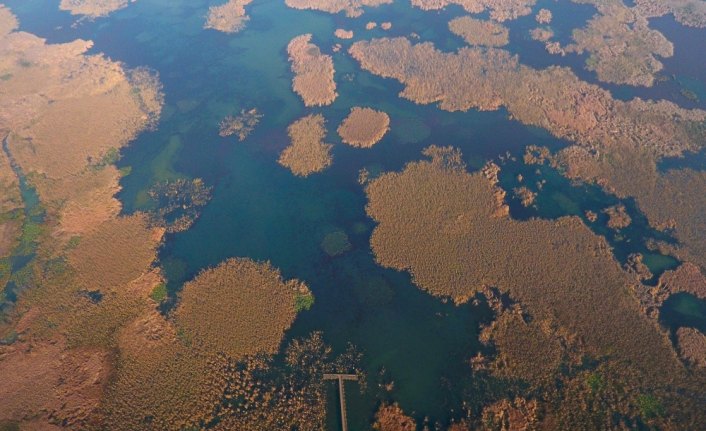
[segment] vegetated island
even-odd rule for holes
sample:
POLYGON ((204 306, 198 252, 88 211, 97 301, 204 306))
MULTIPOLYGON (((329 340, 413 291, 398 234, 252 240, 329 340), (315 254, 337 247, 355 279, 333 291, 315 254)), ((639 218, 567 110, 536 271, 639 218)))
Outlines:
POLYGON ((648 18, 661 16, 669 14, 674 15, 676 21, 686 26, 695 27, 706 27, 706 2, 698 0, 635 0, 635 8, 639 11, 641 15, 648 18))
POLYGON ((562 166, 564 175, 570 178, 594 182, 621 198, 633 196, 653 227, 663 230, 672 229, 681 246, 673 252, 706 268, 706 238, 698 233, 706 230, 706 189, 706 173, 689 169, 675 169, 660 173, 656 164, 661 158, 679 156, 699 151, 706 141, 706 111, 682 109, 670 101, 648 101, 638 98, 627 101, 615 100, 609 92, 595 85, 583 82, 567 68, 555 67, 536 69, 519 64, 518 58, 501 49, 460 48, 456 53, 441 53, 430 43, 413 44, 404 38, 384 38, 355 42, 349 51, 364 69, 381 76, 395 78, 406 85, 400 96, 421 103, 438 103, 441 109, 452 111, 469 109, 494 110, 504 105, 511 117, 525 124, 542 127, 557 137, 572 140, 576 144, 559 152, 554 162, 562 166), (448 70, 463 71, 458 74, 448 74, 448 70))
POLYGON ((346 16, 351 18, 360 17, 363 13, 363 7, 376 7, 383 4, 390 4, 394 0, 285 0, 286 5, 291 8, 303 10, 317 10, 333 14, 345 12, 346 16))
MULTIPOLYGON (((130 1, 126 0, 61 0, 59 7, 62 10, 68 11, 73 15, 83 15, 92 18, 104 17, 115 11, 126 7, 130 1)), ((134 2, 135 0, 130 0, 134 2)))
POLYGON ((342 28, 337 28, 334 33, 335 37, 336 37, 340 39, 347 39, 345 40, 352 39, 354 36, 354 32, 351 30, 346 30, 342 28))
POLYGON ((468 12, 472 14, 479 14, 488 10, 491 19, 502 22, 531 14, 532 8, 537 0, 412 0, 412 5, 423 10, 435 10, 442 9, 451 4, 455 4, 460 6, 468 12))
MULTIPOLYGON (((498 356, 492 361, 478 357, 477 365, 501 377, 522 379, 535 387, 553 388, 562 365, 579 364, 587 357, 596 358, 605 377, 629 386, 631 395, 625 403, 611 403, 611 408, 630 418, 641 399, 638 394, 658 392, 665 411, 681 413, 667 417, 683 422, 679 426, 686 429, 704 419, 695 399, 685 394, 704 385, 704 376, 698 377, 686 372, 675 354, 668 337, 655 322, 643 314, 637 300, 630 292, 638 280, 619 266, 605 240, 591 232, 578 217, 566 217, 556 220, 517 221, 510 218, 504 202, 504 192, 496 186, 499 168, 491 164, 475 174, 467 172, 459 152, 450 148, 431 147, 424 151, 432 160, 409 163, 400 173, 387 173, 371 181, 366 188, 368 213, 378 224, 371 237, 371 246, 378 262, 383 266, 410 272, 416 285, 436 295, 464 302, 481 292, 491 299, 494 295, 488 286, 496 286, 500 295, 509 295, 510 308, 500 305, 495 323, 484 332, 484 337, 498 349, 498 356), (683 415, 683 402, 691 405, 689 415, 683 415)), ((545 420, 561 420, 569 430, 585 421, 561 412, 580 411, 580 398, 567 397, 568 392, 557 396, 558 407, 546 404, 545 420)), ((577 378, 563 377, 566 390, 572 391, 585 382, 586 374, 577 378)))
POLYGON ((293 90, 300 95, 306 107, 330 105, 337 98, 333 61, 330 55, 322 54, 318 46, 311 42, 312 34, 305 34, 293 38, 288 45, 287 50, 291 64, 292 71, 295 75, 292 82, 293 90))
POLYGON ((563 48, 563 52, 589 53, 589 57, 586 61, 586 69, 596 72, 599 80, 609 83, 651 87, 654 83, 657 73, 663 69, 663 65, 656 57, 667 58, 673 56, 674 46, 661 32, 649 28, 649 21, 633 8, 628 8, 621 4, 600 4, 595 5, 600 12, 590 20, 585 28, 573 30, 574 43, 563 48))
POLYGON ((177 326, 182 329, 185 337, 206 352, 222 352, 234 359, 262 352, 273 354, 277 352, 285 332, 291 325, 297 313, 312 296, 307 286, 299 280, 284 281, 279 271, 267 263, 258 263, 248 259, 229 259, 213 268, 202 271, 194 280, 185 284, 180 296, 180 304, 175 316, 177 326))
POLYGON ((452 19, 449 23, 449 30, 453 33, 463 38, 469 45, 492 46, 497 47, 509 44, 509 30, 503 25, 490 21, 475 19, 469 16, 462 16, 452 19))
POLYGON ((204 25, 205 29, 212 29, 227 33, 235 33, 242 30, 246 25, 250 18, 246 15, 245 6, 250 4, 253 0, 229 0, 228 2, 218 6, 211 6, 208 11, 207 19, 204 25))
POLYGON ((353 107, 348 115, 342 122, 338 128, 338 132, 343 142, 349 145, 360 148, 370 148, 382 139, 389 129, 390 119, 387 113, 370 108, 358 107, 353 107))
POLYGON ((552 12, 547 9, 544 8, 540 9, 535 17, 535 20, 540 24, 548 24, 552 22, 553 16, 552 12))
POLYGON ((288 133, 290 140, 290 145, 284 149, 279 158, 278 162, 283 166, 287 167, 296 175, 305 177, 313 173, 322 171, 332 164, 332 157, 330 153, 332 145, 323 142, 326 135, 325 120, 322 114, 311 114, 292 123, 288 128, 288 133))

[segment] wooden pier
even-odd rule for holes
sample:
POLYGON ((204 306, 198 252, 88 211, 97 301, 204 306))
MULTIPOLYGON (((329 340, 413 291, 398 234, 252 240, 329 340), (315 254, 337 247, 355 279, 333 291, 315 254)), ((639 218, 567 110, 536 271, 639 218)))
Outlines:
POLYGON ((342 427, 342 431, 348 431, 346 408, 345 394, 344 381, 346 380, 357 381, 357 376, 353 374, 324 374, 323 377, 324 380, 338 380, 339 391, 340 401, 340 406, 342 427))

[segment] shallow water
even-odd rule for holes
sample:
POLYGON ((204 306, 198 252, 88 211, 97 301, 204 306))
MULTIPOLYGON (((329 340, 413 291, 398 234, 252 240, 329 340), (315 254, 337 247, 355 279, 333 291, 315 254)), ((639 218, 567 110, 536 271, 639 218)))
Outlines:
MULTIPOLYGON (((325 339, 339 352, 352 342, 363 350, 369 390, 361 395, 354 383, 347 386, 350 429, 367 429, 379 399, 394 400, 418 419, 446 422, 460 413, 462 395, 474 379, 467 361, 479 350, 478 325, 491 317, 484 304, 456 306, 430 296, 413 285, 408 274, 379 268, 369 248, 369 237, 374 225, 365 212, 365 193, 357 181, 359 170, 384 171, 401 169, 408 161, 420 159, 421 149, 431 144, 459 146, 470 169, 479 169, 486 161, 508 152, 519 157, 528 143, 558 149, 568 144, 550 136, 546 131, 508 120, 506 111, 454 113, 443 112, 432 106, 419 106, 396 96, 403 86, 362 71, 344 52, 333 53, 339 97, 331 107, 306 109, 291 89, 291 76, 285 50, 291 37, 313 32, 315 41, 327 54, 334 43, 350 44, 333 38, 334 28, 347 28, 364 38, 418 34, 421 40, 433 41, 441 50, 454 51, 462 42, 447 30, 449 18, 464 14, 458 6, 439 12, 423 12, 402 2, 367 10, 359 21, 312 11, 289 10, 281 0, 258 0, 246 9, 251 18, 243 32, 232 35, 202 29, 207 7, 221 1, 141 0, 107 17, 70 26, 76 19, 37 0, 6 1, 20 19, 21 28, 58 43, 84 37, 95 42, 92 52, 100 52, 131 67, 144 65, 159 71, 167 100, 157 131, 143 133, 122 155, 119 167, 132 167, 119 195, 126 213, 148 209, 147 192, 154 183, 177 178, 201 178, 213 188, 213 197, 191 230, 168 236, 160 254, 173 304, 181 285, 204 269, 235 255, 270 261, 288 278, 304 279, 317 298, 313 309, 300 315, 286 337, 294 338, 322 329, 325 339), (334 144, 332 168, 305 179, 297 178, 275 162, 287 142, 286 125, 309 112, 322 112, 328 120, 328 141, 334 144), (342 145, 334 129, 354 105, 370 106, 390 114, 392 131, 371 150, 361 150, 342 145), (255 106, 265 117, 246 142, 218 137, 218 124, 223 117, 255 106), (341 256, 328 257, 319 246, 324 236, 334 230, 346 231, 354 248, 341 256), (363 29, 367 21, 393 21, 391 31, 363 29), (382 391, 377 385, 382 381, 395 383, 392 392, 382 391)), ((516 218, 581 216, 619 202, 593 186, 575 186, 548 168, 542 175, 550 180, 538 198, 536 210, 526 209, 511 200, 512 215, 516 218)), ((647 91, 600 84, 618 97, 665 97, 684 106, 704 106, 706 97, 696 104, 682 97, 675 82, 701 95, 705 67, 696 60, 685 63, 680 51, 667 63, 665 73, 676 77, 647 91)), ((526 34, 534 25, 533 15, 511 23, 512 49, 524 63, 538 68, 557 63, 572 68, 582 79, 597 82, 583 67, 583 58, 551 56, 526 34)), ((594 232, 607 238, 621 264, 634 252, 649 253, 644 243, 651 238, 671 240, 650 228, 632 201, 624 201, 634 224, 618 233, 593 225, 594 232)), ((555 11, 555 29, 561 42, 569 42, 571 28, 583 24, 593 13, 592 7, 569 4, 565 10, 545 0, 555 11)), ((531 179, 533 171, 519 163, 505 163, 501 185, 511 192, 518 172, 531 179)), ((693 34, 665 18, 654 23, 676 42, 693 34)), ((644 260, 656 275, 679 264, 672 258, 652 254, 644 260)), ((333 414, 329 417, 333 430, 338 417, 333 414)))

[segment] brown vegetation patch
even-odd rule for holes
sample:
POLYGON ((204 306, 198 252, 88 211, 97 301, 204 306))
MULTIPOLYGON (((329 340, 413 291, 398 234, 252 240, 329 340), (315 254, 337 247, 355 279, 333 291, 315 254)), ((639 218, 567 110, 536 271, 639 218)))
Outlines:
POLYGON ((596 72, 599 80, 610 83, 647 86, 653 86, 656 74, 663 69, 663 65, 656 57, 666 58, 673 56, 674 46, 660 32, 649 28, 647 19, 637 14, 633 10, 621 5, 599 5, 600 13, 590 20, 586 28, 574 30, 573 37, 575 43, 564 48, 566 52, 589 53, 590 55, 586 63, 586 69, 596 72))
POLYGON ((632 221, 624 205, 620 204, 615 205, 604 209, 602 212, 608 216, 607 226, 612 229, 622 229, 629 226, 632 221))
POLYGON ((540 9, 535 17, 536 21, 541 24, 547 24, 551 23, 553 16, 551 11, 547 9, 541 8, 543 9, 540 9))
POLYGON ((0 346, 0 373, 3 377, 3 383, 0 387, 0 420, 10 420, 28 424, 28 429, 48 428, 50 423, 78 429, 97 407, 108 380, 109 364, 107 351, 92 349, 67 349, 63 338, 35 343, 18 343, 8 346, 0 346))
POLYGON ((494 344, 498 351, 498 355, 493 364, 495 375, 507 378, 522 379, 537 385, 544 383, 551 382, 554 376, 562 362, 564 353, 561 341, 549 323, 536 321, 527 322, 520 312, 507 311, 500 314, 490 327, 484 329, 482 336, 494 344))
POLYGON ((295 303, 298 295, 311 295, 305 284, 297 280, 283 281, 279 271, 267 263, 259 263, 246 259, 229 259, 218 266, 201 272, 193 281, 186 283, 180 296, 180 304, 175 315, 177 324, 187 338, 196 345, 203 345, 207 351, 224 353, 233 358, 238 358, 259 353, 276 353, 285 331, 290 327, 296 315, 295 303))
POLYGON ((380 25, 381 29, 386 31, 391 29, 392 27, 392 23, 390 22, 382 22, 380 25))
POLYGON ((503 46, 509 44, 509 30, 504 26, 494 22, 475 19, 468 16, 463 16, 452 19, 449 23, 449 28, 451 32, 463 38, 468 45, 493 46, 503 46))
POLYGON ((681 247, 674 251, 680 258, 696 263, 706 269, 706 238, 703 234, 706 230, 706 172, 689 169, 669 170, 664 173, 658 171, 655 155, 619 144, 607 148, 601 153, 594 153, 575 146, 561 151, 558 155, 558 163, 565 168, 567 177, 594 182, 620 197, 634 196, 640 209, 647 217, 651 225, 658 229, 671 231, 679 241, 681 247))
POLYGON ((19 23, 14 15, 5 5, 0 5, 0 37, 4 37, 9 34, 15 30, 19 27, 19 23))
POLYGON ((356 42, 350 49, 350 53, 364 69, 384 77, 394 78, 406 85, 400 96, 422 104, 438 102, 441 109, 452 111, 472 109, 494 110, 504 105, 513 118, 525 124, 543 127, 559 138, 571 139, 587 149, 598 150, 613 147, 639 148, 660 156, 678 155, 702 147, 706 134, 706 112, 699 110, 685 110, 668 101, 653 102, 636 99, 626 102, 614 99, 608 91, 580 80, 569 69, 557 67, 539 70, 518 64, 518 58, 501 49, 461 48, 455 53, 446 53, 436 50, 431 43, 413 44, 404 38, 383 38, 356 42))
POLYGON ((155 257, 156 249, 159 242, 154 239, 155 234, 148 226, 147 216, 138 214, 133 216, 117 218, 104 223, 92 234, 83 237, 76 248, 69 253, 69 263, 78 272, 77 281, 83 288, 90 290, 99 290, 105 293, 113 289, 122 288, 129 282, 137 278, 149 268, 155 257))
POLYGON ((379 223, 371 238, 371 246, 379 263, 387 267, 409 271, 418 286, 436 295, 450 297, 459 302, 465 301, 487 286, 497 286, 501 291, 510 293, 534 319, 551 321, 583 340, 587 351, 599 356, 609 352, 634 363, 636 367, 662 374, 678 370, 671 347, 654 322, 643 316, 629 288, 635 281, 615 262, 606 241, 592 233, 579 218, 567 217, 553 221, 543 220, 516 221, 509 218, 503 203, 503 192, 481 173, 468 174, 460 160, 460 154, 450 149, 427 149, 433 160, 411 163, 400 173, 387 173, 369 183, 366 190, 369 199, 368 214, 379 223))
POLYGON ((543 28, 536 28, 530 31, 530 35, 532 39, 537 41, 546 42, 550 40, 554 37, 554 33, 551 29, 543 28))
POLYGON ((106 16, 115 11, 123 8, 128 5, 128 0, 61 0, 59 7, 62 10, 68 11, 73 15, 84 15, 93 18, 106 16))
POLYGON ((676 334, 678 348, 681 358, 696 367, 706 367, 706 335, 693 328, 687 328, 683 327, 678 329, 676 334))
POLYGON ((536 400, 528 400, 518 397, 514 401, 503 399, 490 405, 485 407, 482 412, 483 422, 488 429, 507 431, 524 431, 534 429, 538 422, 538 404, 536 400))
POLYGON ((245 26, 250 17, 246 15, 245 6, 250 4, 253 0, 229 0, 228 2, 218 6, 211 6, 208 11, 207 19, 204 28, 208 29, 212 29, 227 33, 234 33, 242 30, 245 26))
POLYGON ((537 193, 524 186, 516 188, 512 191, 519 200, 524 207, 529 207, 533 205, 537 195, 537 193))
POLYGON ((241 142, 246 139, 252 132, 260 121, 263 115, 258 112, 257 108, 253 108, 249 110, 241 110, 240 114, 236 116, 227 116, 220 124, 219 136, 224 137, 230 136, 236 134, 241 142))
POLYGON ((387 113, 369 108, 354 107, 338 128, 338 132, 341 137, 343 142, 349 145, 360 148, 370 148, 382 139, 389 129, 390 119, 387 113))
POLYGON ((490 16, 493 20, 501 22, 515 19, 521 16, 529 15, 531 12, 531 8, 536 2, 536 0, 412 0, 412 5, 423 10, 436 10, 441 9, 450 4, 456 4, 462 7, 469 13, 476 14, 489 10, 490 16))
POLYGON ((337 96, 334 78, 334 67, 332 57, 321 53, 320 49, 311 42, 312 34, 306 34, 293 38, 288 45, 287 50, 292 69, 295 75, 292 82, 293 90, 302 97, 305 106, 322 106, 331 104, 337 96))
POLYGON ((12 131, 8 143, 10 151, 25 173, 37 172, 53 179, 78 173, 90 165, 96 163, 107 153, 123 147, 142 130, 150 126, 161 110, 161 88, 154 76, 143 70, 134 75, 127 73, 120 65, 100 55, 84 55, 93 43, 80 40, 64 44, 46 44, 44 40, 25 32, 14 32, 7 35, 0 51, 0 68, 10 74, 10 79, 0 82, 0 127, 12 131))
POLYGON ((286 5, 292 8, 304 10, 309 9, 322 11, 334 14, 341 12, 345 12, 346 16, 351 17, 360 17, 363 13, 363 7, 376 7, 383 4, 390 4, 394 0, 285 0, 286 5))
POLYGON ((306 177, 312 173, 319 172, 327 168, 332 162, 332 157, 330 153, 332 145, 322 142, 326 134, 324 117, 320 114, 311 114, 296 121, 288 127, 288 132, 291 143, 288 147, 283 150, 278 161, 281 165, 290 169, 295 175, 306 177))
POLYGON ((335 30, 334 34, 337 38, 342 39, 352 39, 354 36, 354 32, 351 30, 347 30, 340 28, 339 28, 335 30))
POLYGON ((706 3, 701 0, 635 0, 635 8, 642 15, 646 17, 656 17, 668 14, 673 14, 676 20, 684 25, 694 27, 706 27, 706 3))
POLYGON ((399 406, 399 404, 382 404, 375 415, 375 421, 373 428, 378 431, 417 431, 417 426, 415 420, 411 417, 407 416, 399 406))
MULTIPOLYGON (((222 362, 216 356, 210 357, 202 356, 179 341, 171 339, 156 343, 144 338, 152 332, 148 331, 139 335, 138 341, 131 347, 121 347, 121 354, 116 366, 115 375, 108 389, 102 409, 102 430, 183 429, 192 428, 209 419, 218 403, 225 387, 224 376, 217 372, 222 362)), ((163 321, 156 326, 164 326, 169 324, 163 321)), ((120 339, 129 339, 127 333, 120 339)), ((127 329, 134 330, 134 326, 127 329)))

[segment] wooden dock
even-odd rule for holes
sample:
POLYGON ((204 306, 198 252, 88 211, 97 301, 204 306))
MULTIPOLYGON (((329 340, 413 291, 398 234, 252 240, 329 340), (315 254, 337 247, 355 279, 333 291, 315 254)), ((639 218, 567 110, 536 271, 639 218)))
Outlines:
POLYGON ((323 377, 324 380, 338 380, 340 402, 340 406, 342 427, 342 431, 348 431, 347 418, 346 407, 345 394, 344 381, 348 380, 353 381, 357 381, 357 376, 353 374, 324 374, 323 377))

